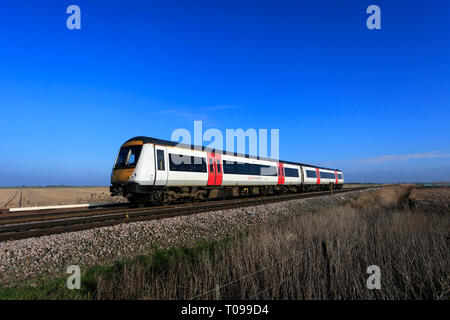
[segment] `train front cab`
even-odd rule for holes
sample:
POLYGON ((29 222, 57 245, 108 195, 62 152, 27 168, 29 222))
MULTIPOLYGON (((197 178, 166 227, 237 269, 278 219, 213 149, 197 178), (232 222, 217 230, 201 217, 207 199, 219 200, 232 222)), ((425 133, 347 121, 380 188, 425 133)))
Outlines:
POLYGON ((122 145, 120 149, 113 168, 111 175, 111 184, 110 189, 111 195, 115 196, 117 195, 119 196, 126 195, 126 186, 132 182, 132 178, 136 176, 135 170, 141 156, 143 145, 143 141, 132 141, 122 145))

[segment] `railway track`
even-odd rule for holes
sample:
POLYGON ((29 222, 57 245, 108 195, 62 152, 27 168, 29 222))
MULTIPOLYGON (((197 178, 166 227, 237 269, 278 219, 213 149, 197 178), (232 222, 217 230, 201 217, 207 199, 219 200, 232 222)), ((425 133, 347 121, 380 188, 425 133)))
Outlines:
MULTIPOLYGON (((0 241, 16 240, 74 231, 79 231, 93 228, 116 225, 118 224, 167 218, 204 212, 257 205, 268 203, 280 202, 295 199, 309 198, 331 194, 329 190, 317 192, 264 196, 203 202, 190 203, 141 208, 118 208, 106 209, 72 210, 59 211, 53 210, 45 212, 21 214, 19 215, 9 214, 0 216, 0 241)), ((368 189, 368 187, 359 187, 339 190, 334 190, 332 194, 368 189)))

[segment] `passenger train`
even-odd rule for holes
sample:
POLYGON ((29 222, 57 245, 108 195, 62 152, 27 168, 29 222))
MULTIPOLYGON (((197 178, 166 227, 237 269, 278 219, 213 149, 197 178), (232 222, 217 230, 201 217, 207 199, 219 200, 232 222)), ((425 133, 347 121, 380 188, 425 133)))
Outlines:
POLYGON ((110 191, 112 196, 125 196, 132 203, 164 203, 176 201, 188 201, 258 195, 315 190, 338 189, 342 188, 344 181, 343 172, 337 169, 330 169, 296 162, 284 161, 210 149, 200 146, 182 144, 175 142, 140 136, 128 140, 121 146, 112 171, 110 191))

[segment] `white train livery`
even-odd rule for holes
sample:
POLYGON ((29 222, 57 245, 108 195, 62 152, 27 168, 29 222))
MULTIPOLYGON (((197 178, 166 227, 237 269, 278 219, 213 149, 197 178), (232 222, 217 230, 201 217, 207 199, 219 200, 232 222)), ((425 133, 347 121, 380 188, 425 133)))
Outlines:
POLYGON ((177 200, 195 200, 217 198, 237 197, 247 195, 257 195, 314 190, 341 189, 345 180, 342 171, 294 162, 277 160, 215 150, 169 141, 146 137, 135 137, 125 142, 121 147, 112 171, 110 192, 114 196, 125 196, 133 203, 159 203, 177 200))

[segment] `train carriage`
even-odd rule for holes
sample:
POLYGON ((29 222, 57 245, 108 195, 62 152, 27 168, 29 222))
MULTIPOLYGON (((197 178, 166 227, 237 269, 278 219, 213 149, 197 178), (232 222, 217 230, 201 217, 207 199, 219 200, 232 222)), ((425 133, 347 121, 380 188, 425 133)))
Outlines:
POLYGON ((344 182, 342 171, 299 163, 226 152, 208 149, 204 147, 181 144, 175 142, 146 137, 135 137, 125 142, 121 147, 117 156, 111 176, 110 194, 124 196, 132 202, 164 202, 183 199, 188 200, 204 199, 289 192, 296 192, 315 189, 341 188, 344 182))

